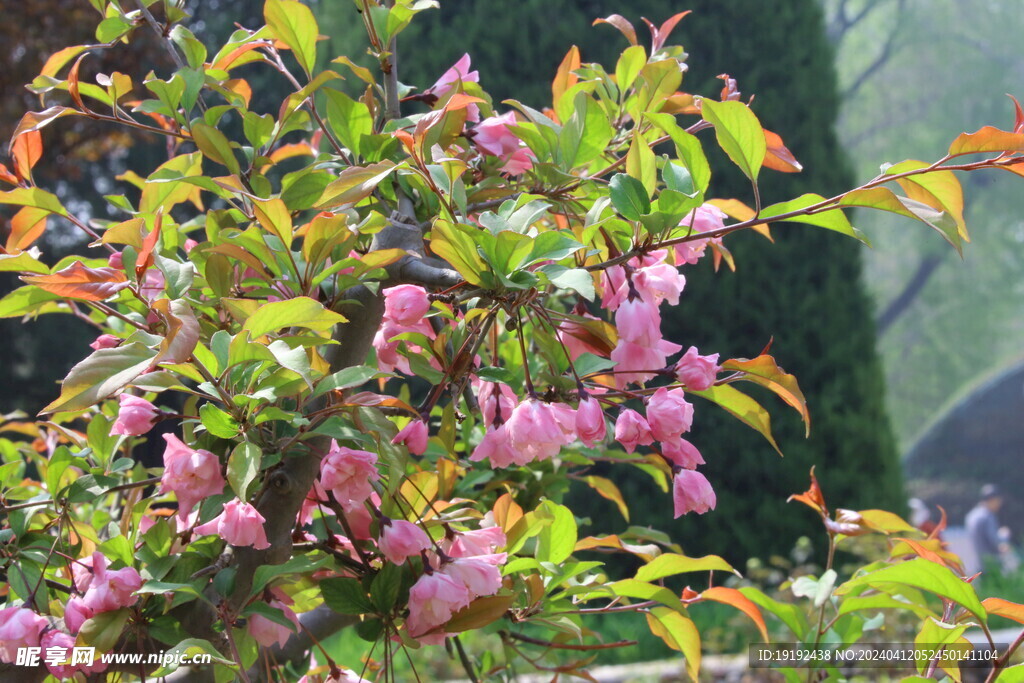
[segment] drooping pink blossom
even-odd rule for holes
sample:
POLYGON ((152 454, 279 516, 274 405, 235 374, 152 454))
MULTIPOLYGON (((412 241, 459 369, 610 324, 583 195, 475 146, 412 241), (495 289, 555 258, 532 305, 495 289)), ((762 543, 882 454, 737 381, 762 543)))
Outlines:
POLYGON ((509 126, 513 126, 517 123, 515 113, 511 111, 503 115, 489 117, 477 124, 473 130, 472 143, 483 153, 500 157, 514 153, 520 147, 520 139, 510 130, 509 126))
POLYGON ((651 445, 654 441, 650 427, 646 419, 637 412, 628 408, 621 411, 617 419, 615 427, 615 438, 625 449, 627 453, 633 453, 638 445, 651 445))
POLYGON ((662 339, 655 346, 649 347, 626 341, 621 339, 609 357, 616 363, 616 384, 620 389, 633 382, 645 382, 654 377, 658 371, 665 368, 669 356, 681 350, 681 346, 662 339))
POLYGON ((674 476, 673 489, 674 517, 677 518, 689 512, 695 512, 702 514, 716 507, 716 495, 711 485, 703 474, 695 470, 685 469, 679 469, 674 476))
POLYGON ((674 369, 676 377, 683 385, 692 390, 701 391, 708 389, 713 385, 721 368, 718 364, 719 354, 704 356, 700 355, 696 347, 691 346, 676 364, 674 369))
POLYGON ((130 394, 122 393, 119 397, 119 410, 118 415, 111 429, 111 434, 116 435, 141 436, 149 432, 162 412, 149 401, 130 394))
POLYGON ((637 299, 628 299, 619 306, 615 313, 615 323, 621 340, 645 347, 653 347, 663 339, 660 328, 661 322, 661 317, 656 304, 649 303, 637 297, 637 299))
POLYGON ((500 590, 502 583, 500 566, 505 563, 507 556, 504 552, 499 554, 474 556, 470 557, 454 558, 445 564, 440 571, 464 585, 473 598, 492 595, 500 590))
POLYGON ((704 460, 698 449, 690 442, 680 437, 674 440, 666 441, 662 443, 661 450, 662 455, 669 459, 676 465, 685 469, 695 469, 697 466, 705 464, 704 460))
POLYGON ((242 501, 236 498, 224 504, 222 512, 212 520, 195 528, 195 532, 200 535, 206 535, 217 534, 232 546, 241 547, 251 546, 258 550, 262 550, 270 547, 265 531, 264 525, 266 520, 250 503, 242 501))
POLYGON ((680 389, 668 389, 662 386, 648 399, 646 414, 647 421, 651 428, 651 432, 655 440, 666 442, 675 440, 683 433, 688 431, 692 425, 693 415, 693 406, 685 398, 685 393, 680 389))
POLYGON ((513 176, 517 176, 532 170, 536 157, 532 150, 527 147, 519 147, 512 153, 504 157, 505 162, 500 169, 503 172, 513 176))
POLYGON ((270 607, 280 609, 288 620, 295 626, 294 630, 257 613, 250 616, 247 622, 248 633, 263 647, 284 646, 293 633, 300 630, 300 623, 296 614, 287 604, 277 599, 272 599, 268 602, 270 607))
POLYGON ((499 526, 490 526, 458 533, 448 544, 445 550, 446 554, 454 558, 493 554, 499 549, 505 547, 507 540, 506 535, 499 526))
POLYGON ((574 426, 571 410, 566 414, 553 405, 531 398, 522 402, 514 409, 510 418, 504 426, 508 433, 510 447, 517 456, 517 464, 526 464, 533 461, 548 459, 558 454, 562 447, 575 439, 574 426))
POLYGON ((490 426, 496 423, 501 424, 509 419, 518 402, 516 394, 507 384, 483 381, 477 381, 475 385, 478 400, 484 419, 484 425, 490 426))
POLYGON ((64 620, 65 626, 71 634, 77 635, 83 623, 94 616, 95 612, 91 608, 86 605, 82 596, 72 596, 65 605, 64 616, 64 620))
POLYGON ((406 621, 407 628, 411 637, 420 638, 448 621, 453 613, 469 605, 472 598, 470 591, 463 583, 440 571, 423 574, 412 587, 409 596, 409 615, 406 621))
POLYGON ((417 419, 413 419, 401 430, 400 430, 392 440, 392 444, 404 444, 411 454, 416 455, 422 455, 427 449, 429 435, 427 426, 424 421, 417 419))
MULTIPOLYGON (((670 305, 677 305, 679 301, 679 296, 685 286, 685 278, 674 266, 659 260, 660 261, 640 268, 635 271, 632 280, 635 289, 643 300, 656 305, 666 300, 670 305)), ((660 259, 668 254, 664 251, 651 252, 660 259)))
POLYGON ((430 537, 419 525, 405 520, 393 520, 384 518, 381 523, 379 539, 377 545, 381 552, 389 562, 398 565, 403 564, 407 558, 418 555, 421 551, 428 550, 433 547, 430 537))
POLYGON ((607 430, 603 409, 598 401, 588 396, 580 401, 576 411, 576 430, 581 441, 589 448, 603 442, 606 436, 607 430))
POLYGON ((404 284, 384 289, 385 303, 385 318, 392 321, 400 326, 414 326, 420 323, 430 309, 431 305, 425 289, 419 285, 404 284))
POLYGON ((376 466, 378 457, 375 453, 343 447, 333 440, 328 455, 321 461, 320 480, 323 488, 331 492, 342 506, 347 509, 359 506, 373 493, 373 483, 379 480, 379 473, 376 466))
POLYGON ((487 460, 493 469, 510 467, 513 463, 518 464, 519 455, 512 449, 505 424, 487 430, 483 438, 470 456, 470 460, 476 462, 487 460))
POLYGON ((76 673, 93 674, 103 672, 109 666, 99 657, 95 657, 91 665, 83 662, 72 665, 73 658, 72 654, 76 644, 75 638, 56 629, 52 629, 45 632, 40 639, 39 644, 45 656, 43 660, 48 671, 59 680, 67 680, 73 678, 76 673), (59 652, 60 657, 56 656, 59 652))
MULTIPOLYGON (((690 228, 694 234, 708 232, 724 228, 724 221, 727 215, 719 209, 713 205, 706 203, 694 210, 680 222, 681 226, 690 228)), ((676 264, 694 264, 700 259, 709 243, 721 243, 721 237, 692 240, 675 245, 676 264)))
POLYGON ((117 336, 110 334, 101 334, 88 346, 95 350, 113 348, 117 347, 121 341, 117 336))
POLYGON ((166 447, 163 458, 165 468, 162 476, 160 492, 164 493, 173 492, 177 496, 179 517, 183 522, 196 503, 222 492, 225 484, 221 471, 220 461, 216 455, 203 449, 194 450, 188 447, 174 434, 165 434, 166 447))
POLYGON ((29 647, 39 647, 42 630, 48 625, 47 620, 30 609, 19 607, 8 607, 0 611, 0 661, 8 663, 15 663, 18 649, 29 647))

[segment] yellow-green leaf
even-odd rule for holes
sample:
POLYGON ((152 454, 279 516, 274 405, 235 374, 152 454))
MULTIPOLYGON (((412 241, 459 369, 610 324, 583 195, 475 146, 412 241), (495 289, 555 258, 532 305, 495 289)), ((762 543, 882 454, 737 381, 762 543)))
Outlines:
POLYGON ((299 327, 317 331, 327 330, 338 324, 347 321, 343 316, 324 307, 322 303, 308 297, 298 297, 288 300, 263 304, 246 320, 243 328, 254 338, 288 327, 299 327))
POLYGON ((751 181, 755 182, 767 151, 767 145, 762 127, 756 116, 748 106, 738 101, 716 102, 706 98, 701 100, 701 111, 703 118, 714 126, 718 143, 729 157, 751 181))
POLYGON ((319 31, 314 15, 306 5, 296 0, 267 0, 264 9, 265 20, 275 37, 290 48, 307 75, 311 75, 316 59, 316 43, 319 31))

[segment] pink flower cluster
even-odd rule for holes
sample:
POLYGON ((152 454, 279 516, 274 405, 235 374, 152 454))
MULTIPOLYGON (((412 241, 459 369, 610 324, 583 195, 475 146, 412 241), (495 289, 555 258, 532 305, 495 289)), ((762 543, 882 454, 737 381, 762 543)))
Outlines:
MULTIPOLYGON (((712 204, 704 204, 694 210, 680 222, 681 226, 688 227, 695 233, 704 233, 724 228, 724 221, 726 214, 712 204)), ((708 244, 721 244, 721 237, 705 238, 684 242, 675 246, 676 263, 680 265, 684 264, 695 264, 703 255, 708 244)))
POLYGON ((409 602, 409 615, 406 620, 406 627, 411 636, 426 644, 441 644, 448 635, 442 628, 455 612, 468 606, 475 598, 494 595, 502 586, 500 566, 507 560, 507 554, 494 552, 506 544, 505 535, 499 527, 492 526, 457 534, 442 543, 443 555, 436 557, 437 567, 429 563, 424 567, 424 573, 410 589, 409 602))
POLYGON ((339 446, 333 439, 328 453, 321 462, 320 475, 320 486, 327 492, 332 493, 340 505, 347 511, 362 508, 373 492, 373 483, 379 480, 380 475, 377 469, 377 455, 371 452, 339 446))
POLYGON ((18 650, 22 648, 42 648, 47 654, 45 664, 50 673, 57 678, 63 680, 72 678, 77 671, 87 674, 102 672, 107 666, 97 659, 92 666, 81 664, 70 666, 71 650, 76 644, 73 636, 50 626, 50 622, 30 609, 22 607, 12 606, 0 610, 0 662, 16 663, 18 650), (63 655, 59 660, 51 655, 56 650, 63 650, 63 655))
MULTIPOLYGON (((390 372, 397 369, 406 374, 412 374, 408 360, 399 350, 400 342, 394 338, 404 333, 413 332, 421 333, 431 340, 437 336, 428 320, 424 317, 430 309, 430 301, 424 288, 416 285, 399 285, 384 290, 385 306, 383 321, 374 338, 373 345, 377 355, 378 367, 383 371, 390 372)), ((410 353, 417 353, 421 351, 421 347, 407 342, 410 353)))

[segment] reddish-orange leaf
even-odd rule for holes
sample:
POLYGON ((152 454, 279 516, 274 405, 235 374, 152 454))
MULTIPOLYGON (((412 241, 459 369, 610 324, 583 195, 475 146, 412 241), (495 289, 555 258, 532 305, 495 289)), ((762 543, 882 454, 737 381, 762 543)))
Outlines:
POLYGON ((916 540, 905 538, 897 538, 893 540, 899 541, 906 545, 915 554, 927 560, 943 566, 950 567, 950 563, 938 553, 916 540))
POLYGON ((84 112, 91 112, 85 105, 81 97, 79 89, 79 71, 81 63, 88 53, 84 53, 77 59, 69 72, 67 80, 69 94, 78 109, 84 112))
POLYGON ((11 253, 27 249, 46 231, 48 211, 35 207, 25 206, 20 209, 11 220, 11 230, 5 246, 6 250, 11 253))
MULTIPOLYGON (((241 65, 236 63, 242 55, 248 52, 265 46, 266 43, 259 41, 254 41, 242 45, 236 48, 216 62, 212 67, 213 69, 229 71, 236 66, 241 65)), ((243 64, 253 60, 244 60, 243 64)), ((256 59, 263 59, 261 56, 256 59)))
POLYGON ((283 145, 275 150, 269 157, 273 162, 277 163, 285 159, 298 156, 316 156, 314 149, 308 143, 303 142, 299 143, 294 143, 283 145))
POLYGON ((562 60, 552 84, 552 101, 553 105, 557 105, 563 94, 578 82, 578 76, 573 72, 581 66, 579 50, 577 46, 573 45, 562 60))
POLYGON ((10 184, 15 185, 19 184, 18 178, 8 169, 6 165, 0 163, 0 180, 1 180, 10 184))
POLYGON ((508 532, 524 515, 522 508, 515 501, 510 494, 506 493, 499 497, 493 506, 494 520, 497 525, 501 527, 503 531, 508 532))
POLYGON ((248 82, 244 79, 231 79, 223 83, 224 87, 228 90, 242 97, 246 107, 248 107, 252 96, 252 89, 248 82))
POLYGON ((103 301, 130 285, 123 271, 111 267, 89 268, 80 261, 76 261, 71 266, 50 275, 22 276, 22 280, 43 290, 65 298, 71 298, 89 301, 103 301))
POLYGON ((348 397, 344 399, 344 405, 371 407, 385 407, 398 408, 404 410, 413 415, 418 416, 418 411, 403 401, 394 397, 367 392, 360 392, 348 397))
POLYGON ((1020 623, 1024 623, 1024 605, 1012 602, 1000 598, 993 597, 982 600, 982 604, 989 615, 994 615, 1006 618, 1020 623))
POLYGON ((627 20, 619 14, 612 14, 607 17, 594 20, 595 21, 591 24, 595 26, 601 23, 605 23, 611 25, 620 31, 627 39, 631 45, 637 45, 637 38, 634 26, 627 20))
POLYGON ((448 101, 445 105, 444 109, 450 111, 458 110, 466 108, 471 104, 485 102, 482 98, 471 96, 464 93, 455 93, 448 101))
POLYGON ((162 214, 158 211, 156 215, 154 229, 142 240, 142 247, 138 255, 135 270, 136 278, 141 280, 147 269, 153 265, 153 251, 158 243, 162 224, 162 214))
POLYGON ((165 336, 162 342, 157 356, 153 360, 153 366, 162 363, 182 363, 188 360, 198 343, 200 330, 199 324, 188 304, 181 300, 171 301, 167 299, 160 299, 152 303, 152 309, 164 323, 165 331, 165 336))
POLYGON ((1014 102, 1015 108, 1015 117, 1014 132, 1019 133, 1024 131, 1024 109, 1022 109, 1020 102, 1012 95, 1008 94, 1007 96, 1014 102))
POLYGON ((1016 132, 1007 132, 991 126, 986 126, 973 133, 962 133, 954 140, 949 149, 949 155, 954 156, 977 153, 1000 152, 1024 152, 1024 133, 1016 132))
POLYGON ((738 590, 721 586, 708 588, 701 594, 702 598, 731 606, 741 611, 753 620, 764 640, 768 640, 766 624, 758 607, 738 590))
POLYGON ((805 492, 801 494, 796 494, 789 497, 786 502, 796 500, 818 511, 824 517, 828 517, 827 507, 821 490, 814 473, 814 466, 810 471, 810 477, 811 481, 809 489, 805 492))
POLYGON ((37 129, 23 134, 14 139, 11 150, 15 175, 24 180, 30 180, 31 170, 42 156, 42 145, 41 134, 37 129))
POLYGON ((690 14, 692 10, 687 10, 676 14, 664 21, 658 30, 655 38, 655 42, 653 46, 653 52, 661 49, 676 26, 681 19, 690 14))
POLYGON ((785 146, 780 136, 771 131, 764 129, 767 148, 766 156, 763 162, 763 166, 782 172, 793 173, 802 171, 802 166, 796 159, 789 149, 785 146))

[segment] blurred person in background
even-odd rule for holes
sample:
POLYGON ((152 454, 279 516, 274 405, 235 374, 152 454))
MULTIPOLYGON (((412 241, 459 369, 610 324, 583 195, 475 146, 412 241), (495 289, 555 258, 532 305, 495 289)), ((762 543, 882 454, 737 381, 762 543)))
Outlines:
POLYGON ((995 484, 986 484, 981 488, 979 501, 966 516, 965 521, 966 530, 975 552, 977 566, 967 568, 967 574, 971 575, 983 569, 1008 570, 1014 559, 1009 543, 1009 529, 999 524, 998 513, 1004 502, 1003 495, 995 484))

